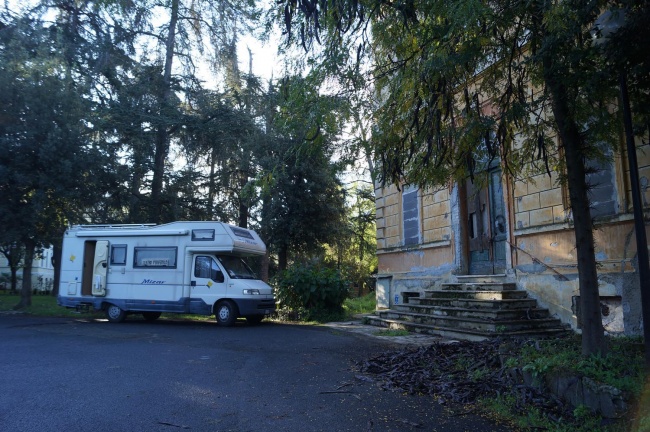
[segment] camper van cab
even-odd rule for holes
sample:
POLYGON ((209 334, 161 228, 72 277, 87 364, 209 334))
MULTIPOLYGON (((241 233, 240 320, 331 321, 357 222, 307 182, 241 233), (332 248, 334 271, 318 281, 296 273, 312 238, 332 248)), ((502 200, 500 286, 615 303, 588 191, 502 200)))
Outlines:
POLYGON ((257 278, 241 257, 263 255, 267 252, 265 245, 254 231, 218 222, 175 222, 161 225, 82 225, 70 227, 64 234, 58 304, 70 308, 92 308, 105 311, 109 322, 122 322, 128 314, 141 314, 146 320, 155 320, 163 313, 215 315, 219 325, 230 326, 241 316, 249 322, 258 323, 275 310, 275 300, 271 287, 257 278))

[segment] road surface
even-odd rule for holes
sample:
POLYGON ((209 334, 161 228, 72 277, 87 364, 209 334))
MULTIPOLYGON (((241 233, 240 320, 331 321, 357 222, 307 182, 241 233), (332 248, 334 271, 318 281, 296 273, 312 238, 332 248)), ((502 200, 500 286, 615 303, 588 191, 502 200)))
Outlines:
POLYGON ((373 338, 332 328, 265 323, 255 327, 240 323, 231 328, 217 327, 214 322, 200 322, 160 320, 152 323, 132 317, 122 324, 112 324, 102 320, 30 317, 23 315, 0 315, 0 364, 0 430, 21 432, 132 431, 252 431, 482 431, 508 430, 478 416, 453 414, 430 397, 412 396, 381 390, 377 383, 355 371, 354 362, 388 348, 373 338))

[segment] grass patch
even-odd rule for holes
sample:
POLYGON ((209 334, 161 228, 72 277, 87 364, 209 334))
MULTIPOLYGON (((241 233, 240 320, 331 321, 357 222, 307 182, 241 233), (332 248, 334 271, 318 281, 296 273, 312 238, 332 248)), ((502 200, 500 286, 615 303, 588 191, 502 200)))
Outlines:
POLYGON ((376 297, 375 292, 371 292, 363 296, 354 298, 349 298, 344 301, 343 308, 346 314, 350 317, 354 316, 356 314, 366 314, 373 313, 376 309, 376 297))
POLYGON ((202 315, 188 314, 166 313, 162 313, 160 320, 184 320, 201 321, 205 322, 206 321, 214 321, 216 316, 212 315, 202 315))
MULTIPOLYGON (((29 315, 55 317, 96 317, 103 314, 96 312, 77 312, 76 310, 58 306, 56 297, 49 295, 32 295, 31 299, 32 305, 18 311, 29 315)), ((14 306, 18 304, 20 300, 20 296, 11 294, 0 295, 0 312, 4 312, 13 311, 14 306)))
POLYGON ((626 337, 608 338, 609 352, 604 356, 591 356, 586 358, 581 355, 581 342, 579 334, 568 337, 548 340, 541 340, 524 345, 506 361, 508 367, 520 367, 525 371, 532 373, 537 378, 549 373, 564 372, 587 377, 597 382, 615 387, 624 392, 638 396, 641 392, 643 385, 643 342, 641 338, 632 338, 626 337))
POLYGON ((608 353, 604 356, 582 357, 581 352, 581 342, 579 334, 567 337, 558 339, 531 341, 512 349, 507 349, 508 357, 503 364, 506 369, 517 367, 531 374, 541 382, 544 376, 556 373, 581 377, 587 377, 598 383, 612 386, 622 391, 630 407, 627 415, 615 422, 604 420, 585 406, 578 406, 565 418, 555 418, 537 408, 523 410, 520 402, 511 394, 480 398, 478 405, 496 418, 513 422, 515 427, 525 430, 545 430, 559 432, 595 432, 650 431, 650 377, 646 377, 644 373, 643 339, 623 337, 608 338, 608 353))
POLYGON ((551 419, 541 410, 537 407, 533 406, 522 407, 519 401, 511 394, 506 394, 493 397, 482 398, 477 402, 480 409, 488 413, 490 418, 510 425, 513 430, 526 431, 532 431, 539 430, 555 432, 622 432, 623 430, 620 425, 603 426, 601 417, 592 414, 590 410, 584 407, 574 409, 574 419, 551 419))
POLYGON ((650 376, 646 376, 645 385, 640 396, 639 397, 638 402, 632 414, 634 418, 633 425, 631 429, 634 432, 645 432, 650 431, 650 376))
MULTIPOLYGON (((35 316, 58 317, 83 317, 96 319, 97 318, 105 318, 104 312, 91 310, 87 312, 63 307, 58 305, 56 297, 49 295, 32 295, 32 305, 18 312, 35 316)), ((8 295, 0 295, 0 312, 13 312, 13 307, 19 303, 20 299, 19 295, 8 295)), ((160 319, 176 319, 202 321, 214 320, 214 316, 210 316, 166 313, 162 315, 160 319)))

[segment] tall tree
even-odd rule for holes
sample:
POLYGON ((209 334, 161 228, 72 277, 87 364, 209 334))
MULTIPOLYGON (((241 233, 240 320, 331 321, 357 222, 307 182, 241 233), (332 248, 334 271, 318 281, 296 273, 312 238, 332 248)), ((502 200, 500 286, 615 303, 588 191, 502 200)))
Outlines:
POLYGON ((252 116, 243 109, 231 92, 223 92, 200 90, 190 94, 186 113, 188 117, 181 135, 182 154, 190 167, 199 174, 197 178, 197 190, 205 204, 205 217, 209 219, 215 218, 244 226, 248 223, 248 209, 252 204, 248 184, 255 176, 254 169, 256 163, 252 160, 251 151, 260 141, 260 130, 252 116))
POLYGON ((61 237, 69 221, 79 220, 94 197, 101 196, 102 190, 96 181, 102 168, 103 154, 89 142, 89 120, 86 113, 92 111, 84 80, 73 74, 61 48, 58 29, 45 27, 41 21, 26 16, 15 18, 0 30, 0 188, 3 198, 0 202, 0 221, 3 227, 3 235, 24 244, 23 288, 18 308, 31 305, 31 265, 36 249, 51 244, 61 237))
POLYGON ((281 271, 286 268, 291 259, 303 258, 320 251, 324 243, 333 242, 344 225, 344 193, 337 175, 340 169, 331 160, 340 131, 339 126, 341 118, 346 112, 346 104, 337 98, 320 95, 318 89, 299 76, 282 81, 277 91, 270 94, 271 106, 267 138, 257 151, 261 171, 259 177, 262 190, 261 231, 264 239, 278 256, 278 266, 281 271))
POLYGON ((153 2, 154 9, 162 10, 167 19, 164 25, 159 26, 152 32, 146 33, 156 35, 162 56, 162 73, 159 89, 159 108, 157 114, 156 131, 151 188, 151 201, 149 211, 150 221, 159 221, 163 201, 162 197, 165 173, 165 166, 170 146, 170 134, 180 130, 177 113, 178 106, 174 101, 176 97, 174 93, 183 90, 189 90, 195 83, 193 77, 197 67, 193 60, 196 53, 204 52, 204 39, 216 44, 224 44, 213 48, 217 59, 222 59, 225 55, 226 74, 228 79, 232 73, 232 51, 236 38, 236 28, 239 23, 245 23, 256 13, 252 3, 241 1, 217 2, 207 0, 187 2, 182 0, 171 0, 166 3, 153 2), (174 71, 183 70, 189 74, 182 76, 174 71), (180 64, 179 70, 173 65, 177 60, 180 64))
POLYGON ((133 2, 99 1, 87 0, 71 3, 64 0, 43 0, 39 9, 47 18, 55 11, 57 24, 64 29, 70 49, 80 67, 95 79, 94 96, 103 103, 106 113, 99 126, 106 139, 113 141, 115 158, 123 161, 123 167, 116 165, 120 194, 111 194, 107 203, 114 207, 113 212, 104 205, 102 213, 128 221, 145 221, 160 222, 171 210, 172 202, 178 202, 171 189, 175 166, 169 158, 170 151, 178 145, 187 117, 182 101, 183 96, 200 89, 203 83, 196 77, 201 62, 212 61, 215 73, 225 71, 226 78, 217 81, 231 81, 231 65, 238 62, 232 55, 239 29, 249 29, 256 16, 255 3, 245 0, 218 2, 211 0, 192 1, 178 0, 138 0, 133 2))

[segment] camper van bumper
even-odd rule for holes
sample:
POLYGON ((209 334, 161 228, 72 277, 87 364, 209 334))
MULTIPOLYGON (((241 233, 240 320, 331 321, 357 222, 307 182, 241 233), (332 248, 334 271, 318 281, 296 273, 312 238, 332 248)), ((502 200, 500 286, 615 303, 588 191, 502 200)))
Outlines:
POLYGON ((237 304, 238 309, 241 316, 253 315, 267 315, 273 313, 275 310, 275 298, 265 299, 254 299, 234 299, 237 304))
POLYGON ((81 307, 88 307, 88 305, 92 305, 96 310, 100 310, 102 301, 101 299, 88 298, 68 297, 60 296, 60 294, 57 298, 57 304, 64 307, 77 309, 81 307))

